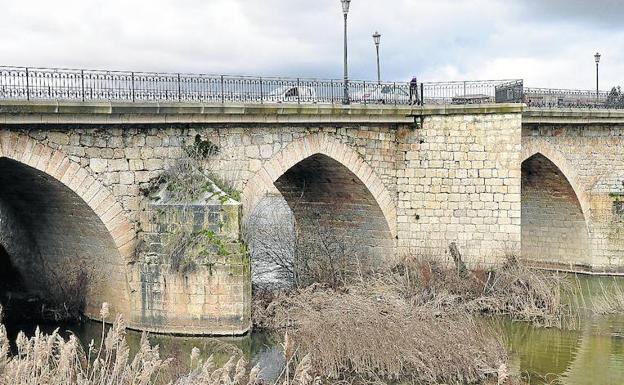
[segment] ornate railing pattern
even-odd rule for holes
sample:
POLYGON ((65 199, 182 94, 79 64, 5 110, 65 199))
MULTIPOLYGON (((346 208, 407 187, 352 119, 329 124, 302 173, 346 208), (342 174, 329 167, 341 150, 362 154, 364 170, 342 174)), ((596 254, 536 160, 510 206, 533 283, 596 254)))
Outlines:
POLYGON ((599 92, 587 90, 561 89, 539 88, 531 88, 525 87, 523 94, 523 102, 529 106, 542 107, 575 108, 607 108, 618 107, 612 104, 609 97, 610 93, 606 91, 599 91, 599 92))
POLYGON ((349 81, 346 86, 342 80, 299 78, 283 78, 219 75, 138 72, 47 68, 5 67, 0 66, 0 99, 109 101, 144 102, 195 102, 218 103, 234 102, 245 103, 326 103, 395 104, 399 105, 418 104, 475 104, 482 103, 523 102, 530 106, 546 107, 595 108, 624 108, 624 96, 604 91, 596 91, 523 87, 523 80, 495 80, 473 81, 431 82, 418 83, 417 87, 405 82, 349 81))
MULTIPOLYGON (((230 102, 253 103, 345 103, 345 83, 341 80, 294 78, 283 78, 189 74, 63 69, 12 67, 0 67, 0 99, 53 100, 73 100, 94 101, 103 100, 137 102, 153 101, 221 103, 230 102)), ((417 103, 434 104, 463 104, 495 102, 497 87, 510 81, 501 80, 485 81, 437 82, 419 83, 416 88, 405 82, 349 81, 347 85, 348 103, 399 104, 404 105, 417 103)))

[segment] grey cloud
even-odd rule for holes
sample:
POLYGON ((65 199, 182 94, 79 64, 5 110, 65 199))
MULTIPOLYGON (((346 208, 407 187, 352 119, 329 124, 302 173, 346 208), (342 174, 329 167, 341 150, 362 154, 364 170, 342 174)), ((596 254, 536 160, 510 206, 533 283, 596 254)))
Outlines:
MULTIPOLYGON (((342 74, 342 18, 339 0, 106 0, 60 0, 53 2, 38 0, 0 1, 4 14, 0 29, 3 64, 82 67, 161 71, 245 74, 340 78, 342 74)), ((605 31, 600 25, 590 26, 582 16, 589 11, 582 1, 492 0, 353 0, 349 20, 349 63, 351 78, 370 79, 375 77, 375 53, 371 35, 376 30, 382 33, 381 58, 383 78, 405 80, 416 74, 425 80, 507 77, 525 77, 535 84, 568 87, 592 87, 592 77, 577 76, 591 68, 594 49, 604 51, 605 82, 616 83, 623 67, 624 35, 620 29, 605 31)), ((618 14, 623 6, 613 1, 608 13, 618 14)))
POLYGON ((622 18, 624 14, 624 2, 620 0, 592 0, 594 1, 580 0, 517 0, 519 4, 523 5, 523 16, 529 20, 532 18, 540 20, 544 22, 565 22, 585 26, 583 27, 596 26, 603 28, 621 28, 623 22, 622 18))

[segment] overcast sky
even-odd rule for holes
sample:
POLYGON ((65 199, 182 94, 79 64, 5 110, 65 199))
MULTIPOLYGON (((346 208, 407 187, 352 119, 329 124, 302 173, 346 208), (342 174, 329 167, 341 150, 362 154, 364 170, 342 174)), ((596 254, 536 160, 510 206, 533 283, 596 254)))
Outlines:
MULTIPOLYGON (((342 77, 342 17, 340 0, 0 0, 0 64, 5 65, 238 74, 338 78, 342 77)), ((624 0, 352 0, 349 16, 350 78, 371 79, 376 77, 375 56, 372 34, 376 29, 382 34, 381 51, 382 78, 389 80, 404 80, 416 75, 425 81, 446 80, 522 78, 531 86, 592 89, 595 85, 595 66, 593 55, 597 50, 603 55, 601 63, 601 89, 624 82, 624 0)))

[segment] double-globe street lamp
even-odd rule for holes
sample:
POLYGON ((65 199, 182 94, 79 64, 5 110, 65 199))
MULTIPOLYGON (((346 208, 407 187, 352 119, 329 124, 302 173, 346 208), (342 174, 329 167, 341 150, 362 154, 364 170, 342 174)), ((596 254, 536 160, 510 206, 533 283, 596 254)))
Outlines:
POLYGON ((377 72, 378 84, 382 83, 381 82, 380 73, 380 67, 379 50, 381 34, 380 35, 377 31, 372 35, 376 49, 377 68, 377 72))
POLYGON ((349 104, 348 78, 348 74, 347 51, 347 18, 349 10, 350 0, 341 0, 344 19, 344 93, 343 104, 349 104))
POLYGON ((601 56, 601 54, 597 52, 596 52, 594 56, 595 61, 596 65, 596 99, 598 102, 599 94, 599 64, 601 56))

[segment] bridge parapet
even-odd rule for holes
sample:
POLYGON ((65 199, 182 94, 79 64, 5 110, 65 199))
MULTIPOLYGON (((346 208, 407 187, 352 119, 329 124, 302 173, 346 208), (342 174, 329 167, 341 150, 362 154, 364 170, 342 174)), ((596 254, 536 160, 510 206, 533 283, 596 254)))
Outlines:
POLYGON ((257 104, 229 103, 225 104, 152 102, 135 103, 103 101, 8 100, 0 100, 0 123, 9 125, 18 124, 107 124, 142 123, 146 124, 169 123, 311 123, 319 124, 330 123, 382 123, 407 124, 418 122, 418 118, 442 115, 473 115, 512 113, 522 113, 523 105, 516 103, 480 104, 464 105, 431 105, 421 106, 399 105, 377 105, 287 104, 257 104))
POLYGON ((291 104, 314 103, 345 104, 379 104, 400 105, 427 104, 470 104, 512 101, 506 92, 501 101, 499 88, 522 90, 522 80, 488 80, 466 81, 428 82, 415 84, 405 81, 373 81, 297 78, 168 73, 48 68, 0 67, 0 99, 41 100, 109 100, 133 102, 158 101, 177 102, 234 103, 286 103, 291 104))

